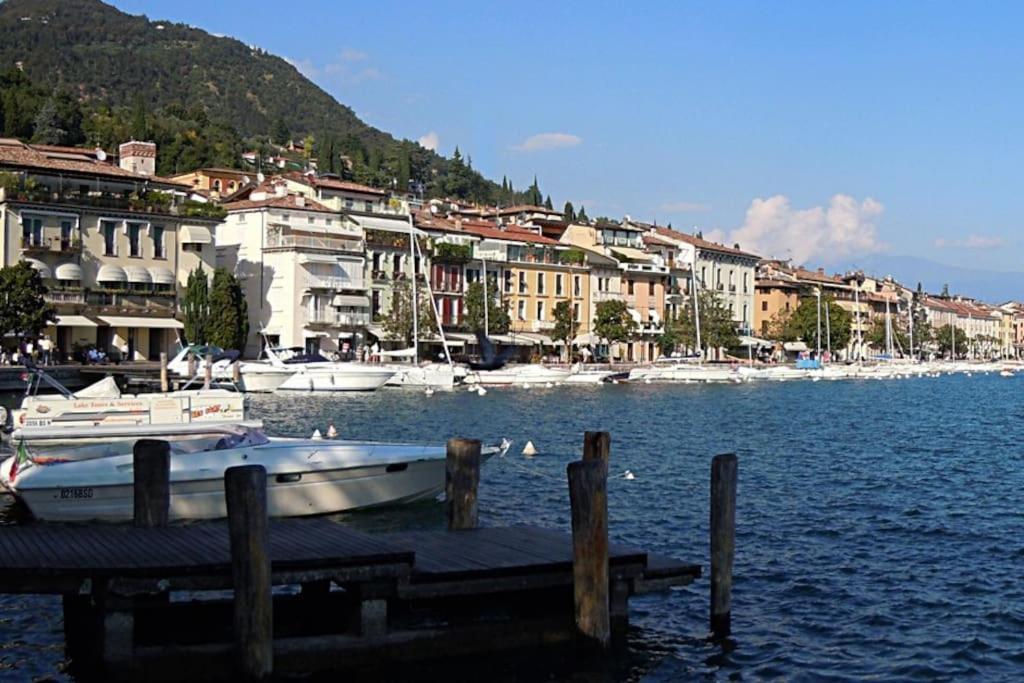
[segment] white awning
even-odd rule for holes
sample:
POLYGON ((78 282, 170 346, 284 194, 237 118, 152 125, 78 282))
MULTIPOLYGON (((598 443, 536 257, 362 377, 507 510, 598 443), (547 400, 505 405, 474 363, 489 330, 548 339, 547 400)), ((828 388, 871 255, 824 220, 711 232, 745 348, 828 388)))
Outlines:
POLYGON ((763 339, 744 335, 740 337, 740 346, 757 348, 762 347, 773 347, 773 342, 763 339))
POLYGON ((531 340, 533 343, 548 346, 556 345, 552 338, 546 335, 533 333, 520 333, 516 335, 517 340, 521 337, 531 340))
POLYGON ((42 279, 52 279, 52 274, 50 269, 46 264, 39 260, 31 258, 25 258, 24 261, 37 271, 42 279))
POLYGON ((797 341, 795 342, 786 342, 783 346, 784 350, 794 352, 802 352, 808 350, 807 344, 801 341, 797 341))
POLYGON ((600 343, 600 339, 594 333, 586 333, 576 336, 572 341, 572 345, 596 345, 600 343))
POLYGON ((149 272, 145 267, 137 266, 128 266, 123 269, 126 275, 129 283, 142 284, 152 284, 152 279, 149 272))
POLYGON ((337 307, 369 307, 370 303, 369 298, 365 296, 349 295, 334 295, 331 305, 337 307))
POLYGON ((98 324, 94 321, 84 316, 78 315, 58 315, 57 318, 56 326, 61 327, 98 327, 98 324))
POLYGON ((213 241, 212 236, 208 228, 204 226, 185 225, 180 228, 180 243, 190 243, 209 244, 213 241))
POLYGON ((301 264, 312 263, 325 263, 337 265, 339 260, 336 257, 329 254, 311 253, 304 253, 299 256, 298 262, 301 264))
POLYGON ((126 272, 119 266, 109 264, 101 266, 97 274, 97 282, 115 282, 124 283, 128 281, 126 272))
POLYGON ((446 332, 445 336, 451 344, 451 340, 457 340, 465 342, 475 342, 477 337, 473 334, 454 332, 446 332))
POLYGON ((70 263, 64 263, 58 265, 55 270, 55 275, 57 280, 68 281, 80 281, 82 278, 82 269, 78 264, 70 263))
POLYGON ((140 328, 159 329, 184 329, 183 323, 173 318, 154 318, 127 316, 98 316, 99 321, 112 327, 140 328))
POLYGON ((175 284, 175 274, 170 270, 163 267, 150 267, 148 271, 154 284, 169 285, 175 284))
POLYGON ((643 323, 643 319, 641 313, 635 309, 629 308, 626 310, 631 317, 638 325, 643 323))
POLYGON ((506 335, 500 335, 496 334, 490 335, 491 341, 509 345, 528 346, 532 346, 536 343, 535 340, 522 333, 518 333, 514 336, 506 335))
POLYGON ((426 233, 411 226, 407 218, 401 217, 371 216, 353 215, 349 215, 349 219, 356 223, 364 229, 368 229, 409 234, 410 230, 418 236, 424 236, 426 233))

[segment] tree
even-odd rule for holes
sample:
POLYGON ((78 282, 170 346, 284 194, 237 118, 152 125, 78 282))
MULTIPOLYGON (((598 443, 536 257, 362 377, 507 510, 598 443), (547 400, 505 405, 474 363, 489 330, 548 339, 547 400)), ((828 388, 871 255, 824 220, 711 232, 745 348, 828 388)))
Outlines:
MULTIPOLYGON (((482 282, 473 282, 468 286, 464 296, 464 308, 461 327, 468 332, 484 331, 484 290, 482 282)), ((511 322, 503 297, 496 282, 488 282, 487 332, 497 334, 504 334, 508 332, 511 322)))
POLYGON ((576 216, 576 220, 578 223, 587 224, 590 222, 585 210, 585 207, 581 205, 580 210, 576 216))
POLYGON ((287 123, 283 116, 280 116, 275 119, 271 133, 272 141, 280 145, 286 145, 290 137, 290 131, 287 123))
POLYGON ((576 214, 573 205, 570 201, 566 201, 563 211, 563 220, 570 223, 575 222, 576 218, 576 214))
POLYGON ((245 350, 249 329, 247 306, 239 280, 225 268, 217 268, 214 272, 213 281, 209 297, 208 342, 226 349, 245 350))
POLYGON ((548 195, 544 203, 545 208, 550 209, 548 210, 553 210, 553 203, 551 199, 550 195, 548 195))
POLYGON ((431 339, 437 332, 437 325, 432 303, 425 287, 421 283, 416 283, 418 322, 414 316, 412 304, 412 286, 408 280, 402 280, 397 282, 393 290, 392 305, 382 323, 384 330, 389 337, 403 341, 408 346, 412 346, 414 341, 414 322, 418 323, 419 339, 431 339))
MULTIPOLYGON (((865 340, 881 351, 887 352, 887 325, 884 317, 880 317, 875 319, 865 335, 865 340)), ((891 325, 893 344, 896 349, 901 349, 909 353, 909 338, 906 327, 900 319, 896 318, 891 318, 891 325)))
POLYGON ((184 315, 184 334, 186 341, 190 344, 202 344, 207 342, 209 307, 209 296, 208 279, 201 266, 198 266, 189 274, 182 303, 182 308, 184 315))
POLYGON ((968 339, 966 333, 958 327, 953 327, 949 325, 943 325, 935 330, 934 335, 935 341, 941 354, 950 354, 955 358, 965 355, 968 349, 968 339), (955 355, 952 355, 955 348, 955 355))
MULTIPOLYGON (((801 340, 811 347, 816 347, 818 339, 818 302, 816 296, 804 297, 788 317, 780 320, 781 338, 785 341, 801 340)), ((849 344, 851 330, 851 317, 848 311, 839 306, 832 296, 822 296, 821 301, 821 347, 826 350, 830 343, 833 353, 844 348, 849 344), (826 336, 830 331, 830 337, 826 336)))
POLYGON ((572 304, 570 300, 559 301, 555 306, 553 312, 554 322, 554 326, 551 338, 555 341, 563 341, 567 354, 567 358, 571 359, 571 344, 576 335, 578 324, 575 318, 575 312, 572 304))
POLYGON ((146 106, 141 94, 136 94, 133 101, 131 120, 131 138, 137 140, 148 140, 150 137, 150 130, 147 117, 146 106))
POLYGON ((58 145, 63 143, 67 132, 61 128, 58 119, 57 105, 52 98, 46 101, 35 116, 33 124, 34 130, 32 141, 36 143, 51 145, 58 145))
POLYGON ((696 327, 694 313, 692 305, 684 306, 680 313, 667 319, 664 326, 664 333, 657 339, 663 354, 670 354, 675 351, 677 347, 681 346, 687 349, 696 349, 696 327))
POLYGON ((636 323, 629 313, 625 301, 619 300, 609 300, 598 303, 595 311, 594 324, 594 332, 609 344, 629 341, 634 336, 636 323))
POLYGON ((46 327, 56 321, 56 313, 53 307, 45 301, 45 295, 48 291, 37 271, 26 262, 20 261, 14 265, 0 268, 0 329, 26 339, 37 339, 46 327))
POLYGON ((719 349, 735 347, 739 345, 739 339, 736 333, 736 323, 733 319, 733 313, 723 302, 718 293, 708 289, 701 289, 698 295, 700 334, 701 343, 709 352, 713 350, 717 353, 719 349))

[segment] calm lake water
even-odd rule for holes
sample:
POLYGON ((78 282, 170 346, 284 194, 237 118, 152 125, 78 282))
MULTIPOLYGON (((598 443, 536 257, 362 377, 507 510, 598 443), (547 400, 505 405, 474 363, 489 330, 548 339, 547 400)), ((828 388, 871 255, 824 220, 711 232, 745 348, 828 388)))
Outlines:
MULTIPOLYGON (((1024 563, 1024 380, 989 376, 874 381, 724 385, 637 385, 491 390, 483 397, 465 391, 431 396, 397 390, 366 395, 253 397, 252 408, 274 434, 307 435, 333 418, 343 437, 441 442, 450 436, 516 440, 512 453, 484 465, 480 493, 481 520, 486 525, 526 523, 569 529, 565 464, 580 456, 583 430, 602 429, 612 432, 610 522, 613 539, 707 565, 709 461, 714 454, 733 450, 739 455, 738 526, 733 613, 734 647, 728 652, 705 643, 708 579, 683 589, 633 600, 629 652, 606 677, 615 680, 673 681, 698 677, 724 678, 937 680, 1014 678, 1024 671, 1024 592, 1019 575, 1024 563), (530 460, 518 454, 529 438, 541 453, 530 460), (633 481, 619 477, 627 468, 635 474, 633 481)), ((59 600, 0 597, 0 677, 62 676, 63 646, 59 600)), ((443 526, 442 505, 430 503, 384 512, 338 516, 339 522, 367 529, 443 526)))

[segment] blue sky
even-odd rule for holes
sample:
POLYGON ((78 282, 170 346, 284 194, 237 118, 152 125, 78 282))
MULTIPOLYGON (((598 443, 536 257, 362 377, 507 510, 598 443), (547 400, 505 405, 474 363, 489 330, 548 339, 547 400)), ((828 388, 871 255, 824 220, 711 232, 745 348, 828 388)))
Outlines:
POLYGON ((766 253, 806 262, 854 264, 871 255, 914 254, 942 262, 981 269, 1018 270, 1020 209, 1024 43, 1018 38, 1024 7, 1008 3, 655 3, 326 2, 113 0, 122 10, 186 23, 253 43, 287 58, 368 122, 403 138, 436 140, 440 152, 450 154, 457 144, 487 176, 526 187, 535 174, 559 207, 568 199, 595 215, 630 216, 690 228, 766 253))

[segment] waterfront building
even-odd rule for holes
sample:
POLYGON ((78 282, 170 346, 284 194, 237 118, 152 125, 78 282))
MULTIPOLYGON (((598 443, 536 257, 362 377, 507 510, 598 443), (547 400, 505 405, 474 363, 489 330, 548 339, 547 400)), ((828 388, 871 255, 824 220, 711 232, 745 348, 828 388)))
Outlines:
POLYGON ((645 243, 646 229, 624 223, 569 224, 561 235, 561 242, 595 253, 613 262, 617 278, 607 276, 593 295, 592 316, 596 316, 600 301, 615 298, 624 301, 635 324, 634 338, 627 343, 614 345, 611 351, 613 357, 620 360, 637 361, 651 361, 659 356, 657 341, 664 332, 666 300, 670 271, 665 259, 658 251, 648 249, 645 243))
POLYGON ((66 358, 91 346, 126 360, 156 359, 160 352, 174 353, 182 325, 179 304, 189 272, 198 267, 209 274, 215 264, 213 234, 221 209, 187 200, 188 187, 155 175, 157 149, 154 143, 133 141, 120 145, 118 165, 96 150, 26 144, 14 139, 0 139, 0 170, 4 178, 0 201, 3 238, 0 242, 0 264, 11 265, 23 259, 38 270, 49 290, 46 297, 57 309, 56 325, 47 331, 59 355, 66 358))
POLYGON ((304 195, 337 212, 354 211, 369 214, 387 213, 392 214, 408 214, 402 208, 400 203, 390 203, 388 192, 380 189, 342 179, 334 176, 292 171, 282 174, 277 178, 284 182, 288 191, 304 195))
POLYGON ((967 342, 967 349, 957 349, 957 354, 972 357, 988 357, 1005 353, 1001 342, 1002 312, 998 309, 965 297, 939 296, 926 295, 921 297, 920 304, 930 325, 936 330, 949 324, 963 331, 967 342))
POLYGON ((223 205, 228 215, 217 231, 217 263, 231 270, 241 281, 248 305, 250 332, 244 353, 248 357, 256 357, 262 349, 262 334, 271 344, 302 347, 308 352, 331 352, 355 347, 364 340, 365 329, 371 322, 365 275, 364 233, 361 227, 342 216, 340 212, 304 195, 290 192, 285 183, 275 179, 249 190, 244 198, 223 205))
POLYGON ((235 169, 213 168, 201 168, 190 172, 173 176, 169 179, 175 182, 184 185, 201 194, 216 200, 226 198, 254 182, 252 174, 235 169))

